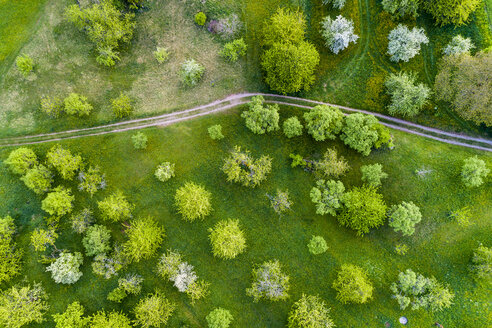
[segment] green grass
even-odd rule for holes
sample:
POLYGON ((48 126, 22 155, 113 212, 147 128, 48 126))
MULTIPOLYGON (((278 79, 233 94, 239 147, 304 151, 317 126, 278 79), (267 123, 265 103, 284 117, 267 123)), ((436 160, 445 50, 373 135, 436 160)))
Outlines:
MULTIPOLYGON (((168 327, 179 327, 185 323, 192 327, 206 327, 205 317, 215 306, 229 309, 235 317, 234 327, 285 327, 290 306, 304 293, 319 295, 326 300, 337 327, 383 327, 386 322, 398 328, 397 318, 404 314, 409 320, 409 327, 429 327, 436 321, 448 328, 485 327, 491 324, 491 298, 476 286, 467 270, 473 249, 481 242, 491 246, 492 185, 490 179, 480 188, 468 190, 460 183, 459 174, 463 159, 476 154, 492 167, 492 155, 444 144, 395 131, 396 147, 391 151, 376 151, 366 158, 348 149, 341 142, 315 142, 309 136, 287 139, 279 132, 269 135, 257 136, 246 129, 237 109, 228 112, 166 127, 142 130, 149 138, 149 147, 142 151, 134 150, 130 138, 133 133, 123 133, 66 141, 61 144, 82 155, 89 163, 99 165, 107 175, 108 188, 90 198, 76 190, 76 184, 57 180, 56 183, 72 187, 76 194, 75 211, 87 206, 95 207, 96 202, 119 188, 136 206, 134 216, 152 215, 165 227, 166 237, 159 254, 170 248, 181 251, 185 260, 194 266, 199 277, 211 283, 211 295, 194 306, 167 281, 160 280, 154 272, 158 257, 128 267, 125 272, 137 272, 145 277, 143 295, 158 288, 178 306, 168 327), (402 237, 385 226, 360 239, 353 231, 340 227, 334 217, 316 215, 308 194, 315 181, 311 174, 290 166, 289 154, 294 152, 313 157, 321 156, 325 148, 335 146, 351 165, 351 170, 342 180, 347 187, 361 185, 359 166, 379 162, 389 175, 380 190, 389 205, 411 200, 420 206, 424 218, 412 237, 402 237), (457 295, 451 308, 436 315, 423 311, 399 310, 395 301, 390 298, 389 286, 396 278, 399 271, 410 268, 449 284, 457 295), (273 159, 272 173, 260 187, 251 189, 227 182, 220 169, 223 159, 236 144, 251 151, 253 155, 269 154, 273 159), (251 269, 254 264, 277 258, 291 278, 292 287, 288 301, 254 303, 244 292, 251 282, 251 269), (331 284, 342 263, 354 263, 366 269, 376 288, 373 301, 365 305, 343 305, 336 300, 331 284), (239 219, 247 238, 248 250, 233 261, 219 260, 212 257, 207 230, 220 220, 229 218, 239 219), (212 194, 213 213, 202 222, 187 223, 180 218, 173 204, 175 190, 188 180, 203 184, 212 194), (294 203, 293 211, 280 218, 269 208, 266 193, 273 193, 277 188, 288 189, 294 203), (461 228, 447 217, 449 212, 468 205, 473 214, 473 227, 461 228), (176 177, 165 183, 159 182, 152 174, 161 161, 176 162, 176 177), (306 246, 312 235, 321 235, 328 241, 329 250, 324 255, 311 256, 306 246), (225 139, 215 142, 208 137, 207 128, 214 124, 222 124, 225 139), (394 246, 400 242, 411 246, 407 256, 395 255, 394 246), (422 167, 433 171, 423 179, 416 176, 415 170, 422 167)), ((84 258, 83 277, 73 286, 55 285, 29 247, 29 233, 42 222, 41 198, 28 191, 18 177, 9 173, 5 165, 0 164, 0 215, 12 214, 19 228, 18 244, 25 249, 23 272, 13 283, 24 280, 42 282, 50 294, 50 314, 63 311, 72 300, 79 300, 90 313, 102 309, 120 309, 129 314, 139 298, 131 295, 119 306, 105 300, 107 293, 117 285, 117 279, 106 280, 93 276, 89 258, 84 258)), ((58 247, 82 251, 81 237, 71 233, 64 217, 58 247)), ((110 225, 114 240, 125 241, 121 225, 110 225)), ((281 119, 302 114, 299 109, 282 108, 281 119)), ((52 144, 33 146, 38 155, 42 157, 52 144)), ((11 149, 1 149, 0 158, 5 159, 11 149)), ((35 327, 52 327, 51 317, 48 321, 35 327)))

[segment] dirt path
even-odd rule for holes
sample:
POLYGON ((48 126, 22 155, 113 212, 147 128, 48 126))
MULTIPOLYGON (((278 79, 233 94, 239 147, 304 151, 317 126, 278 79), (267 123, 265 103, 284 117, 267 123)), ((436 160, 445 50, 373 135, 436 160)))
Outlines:
POLYGON ((208 104, 181 111, 145 118, 129 120, 111 124, 73 130, 27 136, 4 138, 0 139, 0 147, 9 147, 42 143, 114 133, 141 129, 154 126, 164 126, 226 110, 249 102, 252 96, 262 95, 267 103, 274 103, 308 109, 318 105, 326 105, 335 106, 343 110, 346 114, 356 112, 375 115, 382 124, 390 128, 446 143, 485 151, 492 152, 492 140, 488 139, 473 137, 461 134, 448 132, 424 126, 393 117, 358 109, 307 99, 289 96, 258 93, 242 93, 232 95, 208 104))

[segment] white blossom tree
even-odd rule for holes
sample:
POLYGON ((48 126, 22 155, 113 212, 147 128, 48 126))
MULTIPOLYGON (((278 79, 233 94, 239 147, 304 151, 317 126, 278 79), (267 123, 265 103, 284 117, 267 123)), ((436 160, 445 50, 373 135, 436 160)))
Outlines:
POLYGON ((390 60, 395 62, 402 61, 408 62, 408 61, 419 53, 421 48, 421 44, 427 44, 429 41, 425 34, 424 29, 415 27, 411 31, 406 25, 400 24, 396 28, 391 31, 388 36, 389 41, 388 46, 388 51, 387 53, 391 56, 390 60))
POLYGON ((469 54, 470 50, 475 47, 474 46, 470 38, 465 38, 460 35, 456 35, 450 42, 443 50, 444 55, 452 55, 469 54))
POLYGON ((79 268, 83 261, 82 253, 77 252, 73 253, 63 252, 58 259, 45 269, 47 271, 51 271, 52 277, 56 283, 68 284, 72 284, 78 281, 82 274, 79 268))
POLYGON ((354 33, 353 21, 347 19, 340 15, 333 20, 330 16, 325 17, 322 23, 322 28, 321 33, 325 41, 326 46, 334 53, 337 54, 342 50, 349 46, 350 42, 356 43, 359 37, 354 33))

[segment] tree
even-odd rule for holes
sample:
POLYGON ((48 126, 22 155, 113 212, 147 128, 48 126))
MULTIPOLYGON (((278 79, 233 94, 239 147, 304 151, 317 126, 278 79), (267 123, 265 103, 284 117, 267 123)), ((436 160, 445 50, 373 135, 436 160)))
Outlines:
POLYGON ((411 117, 417 115, 428 102, 428 99, 431 94, 431 89, 422 83, 416 84, 416 75, 411 73, 409 74, 401 72, 397 74, 390 74, 385 83, 388 93, 391 97, 391 102, 387 109, 391 115, 398 114, 411 117))
POLYGON ((302 134, 303 126, 299 120, 296 116, 292 116, 284 121, 283 126, 283 131, 287 138, 290 138, 303 135, 302 134))
POLYGON ((220 140, 224 138, 224 136, 222 133, 222 127, 220 124, 216 124, 209 127, 208 130, 209 135, 212 140, 220 140))
POLYGON ((341 225, 355 230, 358 236, 362 236, 367 233, 368 233, 371 228, 377 228, 383 224, 386 214, 387 207, 383 199, 381 194, 378 194, 376 188, 369 186, 364 186, 360 187, 356 187, 342 195, 342 201, 344 206, 341 212, 337 217, 338 220, 341 225))
POLYGON ((351 303, 363 304, 367 302, 372 298, 373 288, 372 284, 369 280, 366 272, 361 268, 355 265, 349 264, 343 264, 332 286, 337 292, 336 299, 344 304, 351 303))
POLYGON ((122 269, 128 262, 124 253, 122 249, 119 245, 115 245, 112 254, 107 254, 105 253, 96 255, 91 265, 92 269, 95 274, 103 276, 105 279, 109 279, 113 276, 118 274, 118 271, 122 269))
POLYGON ((470 268, 471 271, 474 275, 477 281, 483 282, 487 285, 492 285, 492 247, 486 247, 480 244, 478 248, 474 251, 472 259, 472 264, 470 268))
POLYGON ((133 145, 135 149, 146 149, 148 139, 146 135, 141 132, 137 132, 136 134, 132 135, 131 140, 132 138, 133 145))
MULTIPOLYGON (((99 54, 96 59, 97 62, 106 66, 114 66, 116 60, 119 60, 117 49, 121 43, 129 42, 133 35, 133 30, 136 24, 133 20, 135 14, 131 13, 122 14, 115 6, 112 1, 102 1, 84 9, 75 4, 68 7, 65 11, 65 16, 67 20, 75 25, 78 29, 86 32, 90 40, 95 44, 96 50, 99 54)), ((129 0, 134 3, 138 1, 129 0)))
POLYGON ((56 248, 55 246, 55 242, 58 237, 58 235, 55 230, 51 228, 52 229, 37 229, 32 232, 30 240, 31 240, 31 244, 34 248, 35 251, 43 252, 47 250, 48 248, 52 247, 56 248))
POLYGON ((51 272, 52 278, 56 283, 69 284, 73 284, 78 281, 83 274, 82 273, 79 268, 83 264, 83 259, 82 254, 78 252, 70 253, 66 252, 62 252, 58 258, 51 265, 46 268, 46 271, 51 272))
POLYGON ((46 212, 50 214, 55 216, 60 217, 71 212, 73 207, 73 202, 75 198, 72 194, 70 189, 61 186, 57 186, 59 187, 54 188, 52 192, 48 193, 46 197, 41 204, 41 208, 46 212))
POLYGON ((21 181, 23 181, 27 187, 37 194, 42 194, 50 190, 53 179, 52 175, 50 171, 46 166, 40 164, 30 169, 29 169, 23 177, 21 177, 21 181))
POLYGON ((118 279, 118 287, 109 293, 107 299, 115 302, 119 303, 129 294, 133 294, 138 295, 141 291, 141 285, 144 279, 140 275, 136 274, 128 274, 123 278, 118 279))
POLYGON ((323 4, 327 4, 332 3, 333 7, 340 10, 343 8, 346 2, 346 0, 322 0, 323 4))
POLYGON ((325 105, 319 105, 312 108, 304 114, 304 118, 306 121, 306 128, 308 133, 317 141, 323 141, 327 139, 334 140, 337 134, 341 131, 343 124, 343 114, 339 108, 325 105))
POLYGON ((315 70, 320 60, 319 54, 314 45, 307 41, 303 41, 297 44, 287 43, 276 43, 263 53, 261 62, 261 66, 266 73, 265 80, 272 90, 277 91, 283 94, 298 92, 303 89, 308 90, 315 80, 315 70))
POLYGON ((85 235, 82 241, 84 247, 86 252, 86 256, 92 256, 100 254, 105 253, 111 250, 110 241, 111 237, 111 233, 109 229, 102 225, 97 225, 88 227, 85 235))
POLYGON ((43 96, 40 100, 40 110, 44 113, 53 118, 56 118, 60 116, 63 111, 63 103, 61 99, 57 97, 43 96))
POLYGON ((136 220, 132 220, 126 232, 128 239, 123 246, 124 252, 128 259, 135 262, 138 262, 143 259, 148 259, 154 255, 161 244, 165 235, 164 230, 152 217, 145 217, 136 220))
POLYGON ((443 53, 446 55, 453 55, 470 54, 470 50, 474 48, 475 47, 472 42, 470 38, 465 38, 460 35, 455 35, 452 39, 448 45, 443 49, 443 53))
POLYGON ((169 57, 169 53, 167 49, 162 47, 157 47, 153 54, 154 54, 154 56, 158 62, 160 64, 161 64, 167 61, 169 57))
POLYGON ((484 180, 490 172, 485 162, 476 156, 470 157, 464 160, 464 163, 462 167, 461 173, 461 177, 464 184, 468 187, 477 187, 483 184, 484 180))
POLYGON ((121 92, 119 96, 116 98, 111 100, 111 105, 113 112, 114 116, 117 118, 121 118, 126 117, 132 114, 133 110, 133 108, 130 97, 125 93, 121 92))
POLYGON ((228 328, 233 320, 234 318, 231 313, 227 310, 219 307, 220 308, 216 308, 212 311, 206 316, 206 320, 209 328, 228 328))
POLYGON ((311 189, 310 195, 312 202, 316 204, 316 213, 322 215, 329 214, 335 216, 337 212, 342 206, 342 199, 344 194, 345 188, 342 182, 340 181, 331 180, 327 181, 323 180, 319 180, 316 182, 316 186, 311 189))
POLYGON ((83 96, 76 93, 70 93, 64 100, 64 110, 67 114, 72 115, 77 115, 81 117, 85 115, 89 115, 93 108, 91 104, 87 102, 87 97, 83 96))
POLYGON ((282 191, 278 188, 275 196, 269 195, 268 193, 266 194, 270 202, 271 207, 273 208, 276 213, 280 216, 285 212, 288 210, 291 210, 291 205, 292 207, 293 203, 289 198, 289 196, 288 191, 282 191))
POLYGON ((314 166, 314 170, 315 174, 318 178, 324 178, 333 177, 337 178, 344 175, 350 168, 348 163, 343 156, 338 157, 336 149, 332 148, 328 148, 324 154, 322 159, 315 162, 314 166))
POLYGON ((398 19, 403 19, 401 18, 408 17, 417 18, 420 0, 383 0, 382 3, 383 9, 389 13, 394 17, 398 19))
POLYGON ((0 219, 0 283, 7 282, 12 278, 21 272, 21 260, 23 253, 22 249, 17 248, 14 238, 16 228, 13 219, 9 216, 0 219))
POLYGON ((294 303, 288 317, 288 328, 330 328, 335 327, 335 325, 329 314, 330 309, 326 305, 324 301, 320 297, 302 294, 302 296, 298 301, 294 303))
POLYGON ((93 224, 94 220, 93 214, 91 210, 87 208, 85 208, 76 214, 72 215, 70 219, 72 228, 75 232, 80 234, 85 232, 88 228, 90 226, 93 224))
POLYGON ((262 37, 261 41, 263 46, 272 46, 277 43, 286 43, 297 44, 303 41, 305 36, 306 22, 303 12, 286 10, 282 8, 278 8, 275 14, 265 21, 262 32, 262 37))
POLYGON ((386 179, 388 177, 388 173, 383 172, 382 167, 382 165, 378 163, 370 165, 364 165, 360 168, 362 175, 362 181, 370 185, 370 186, 377 187, 381 185, 381 181, 382 179, 386 179))
POLYGON ((98 166, 95 167, 91 166, 86 170, 81 170, 79 173, 78 178, 80 182, 78 188, 81 191, 85 191, 89 193, 91 198, 97 190, 104 189, 106 186, 105 175, 100 173, 100 170, 98 166))
POLYGON ((83 328, 87 327, 87 324, 90 319, 85 317, 83 317, 84 313, 84 308, 79 302, 75 301, 69 305, 64 313, 59 313, 52 315, 55 323, 55 328, 83 328))
POLYGON ((328 247, 325 239, 321 236, 313 236, 307 246, 311 254, 316 255, 322 254, 328 250, 328 247))
POLYGON ((208 229, 209 233, 209 238, 211 243, 213 255, 220 258, 229 259, 233 259, 245 251, 246 245, 246 240, 243 232, 240 228, 238 220, 228 219, 230 220, 223 220, 216 223, 213 229, 208 229))
POLYGON ((88 328, 129 328, 133 327, 130 319, 125 315, 121 313, 114 311, 107 313, 104 311, 99 311, 91 317, 88 328))
POLYGON ((202 77, 205 71, 205 67, 193 59, 184 61, 182 64, 179 73, 182 82, 185 86, 192 87, 198 84, 202 77))
POLYGON ((359 38, 354 32, 353 21, 347 19, 340 15, 338 15, 334 20, 329 16, 325 17, 322 22, 322 27, 321 34, 325 40, 325 44, 333 53, 338 54, 342 50, 348 47, 351 42, 355 44, 359 38))
POLYGON ((140 325, 143 327, 160 327, 167 324, 167 322, 173 313, 176 307, 174 303, 172 303, 168 300, 160 293, 156 291, 154 294, 150 294, 145 298, 140 300, 135 307, 134 311, 136 319, 135 323, 140 325))
POLYGON ((72 155, 69 149, 64 149, 61 145, 57 145, 52 147, 46 155, 47 159, 46 160, 48 165, 56 169, 63 179, 68 180, 72 180, 76 173, 82 166, 82 157, 79 155, 72 155))
POLYGON ((222 170, 227 176, 227 181, 236 182, 248 187, 257 187, 262 181, 266 180, 267 176, 271 171, 271 163, 272 159, 268 156, 265 155, 257 159, 250 156, 249 151, 244 151, 242 152, 239 146, 235 146, 234 150, 231 151, 229 157, 226 158, 223 165, 222 170))
POLYGON ((115 222, 120 222, 124 220, 128 219, 132 217, 131 212, 133 210, 134 206, 128 202, 126 198, 121 191, 117 191, 103 200, 98 202, 98 207, 101 213, 100 213, 103 220, 115 222))
POLYGON ((175 176, 175 165, 174 163, 166 162, 162 162, 157 168, 154 174, 157 179, 162 182, 165 182, 175 176))
POLYGON ((444 56, 440 63, 434 86, 437 100, 442 100, 450 103, 452 108, 463 118, 472 121, 477 124, 484 124, 489 127, 492 126, 492 113, 490 109, 492 106, 492 81, 489 76, 492 76, 492 52, 484 53, 480 52, 474 56, 464 54, 460 56, 444 56))
POLYGON ((345 117, 345 123, 342 129, 342 133, 339 138, 348 146, 366 156, 370 154, 372 148, 377 145, 381 135, 378 131, 379 127, 378 120, 372 115, 367 115, 360 113, 354 113, 356 114, 351 114, 345 117))
POLYGON ((278 112, 279 108, 277 104, 271 105, 263 106, 264 99, 263 96, 255 96, 248 104, 249 109, 242 112, 241 117, 245 119, 245 123, 248 128, 254 133, 259 134, 263 134, 269 132, 277 131, 279 128, 278 121, 279 123, 279 116, 278 112))
POLYGON ((425 34, 424 29, 415 27, 410 31, 406 25, 399 24, 396 28, 391 31, 388 36, 389 43, 388 44, 388 51, 387 53, 391 56, 390 60, 395 62, 402 61, 407 62, 419 53, 421 48, 421 44, 427 44, 429 41, 425 34))
POLYGON ((0 325, 9 328, 19 328, 30 323, 40 323, 44 321, 43 315, 49 308, 47 301, 48 296, 41 285, 35 283, 33 287, 29 286, 19 287, 13 286, 10 288, 0 292, 0 325))
POLYGON ((241 38, 230 42, 226 43, 220 53, 221 56, 227 59, 231 62, 236 62, 239 58, 239 56, 243 56, 246 54, 247 46, 243 38, 241 38))
POLYGON ((211 193, 202 186, 192 182, 188 182, 176 191, 175 198, 175 204, 178 209, 178 211, 186 221, 192 222, 197 219, 203 220, 204 217, 209 215, 212 209, 211 202, 211 193))
POLYGON ((390 208, 388 217, 389 219, 389 226, 393 228, 396 232, 399 231, 405 236, 411 236, 415 231, 415 225, 421 221, 422 217, 419 207, 412 202, 403 202, 398 205, 394 205, 390 208))
POLYGON ((253 282, 251 288, 246 288, 246 294, 254 298, 254 302, 258 302, 260 299, 264 298, 271 301, 283 300, 289 297, 288 292, 290 288, 289 280, 289 276, 282 273, 281 266, 278 260, 264 262, 260 265, 253 269, 252 273, 253 277, 253 282))
POLYGON ((463 25, 467 23, 469 19, 471 14, 475 11, 480 3, 480 0, 424 0, 424 7, 426 11, 430 13, 436 21, 437 24, 443 26, 443 25, 452 24, 458 26, 463 25))
POLYGON ((28 170, 34 167, 38 164, 38 160, 36 154, 29 148, 22 147, 11 151, 8 158, 3 162, 8 165, 11 171, 16 174, 22 175, 26 174, 28 170))
POLYGON ((422 308, 427 309, 433 312, 442 310, 450 306, 455 295, 447 288, 438 282, 434 277, 428 278, 414 272, 410 269, 408 269, 404 272, 400 272, 398 276, 398 281, 392 284, 390 288, 394 298, 397 300, 402 310, 406 309, 410 304, 413 311, 422 308))
POLYGON ((33 69, 34 65, 34 61, 33 60, 30 56, 26 54, 22 54, 16 58, 16 65, 19 72, 25 77, 27 77, 33 69))

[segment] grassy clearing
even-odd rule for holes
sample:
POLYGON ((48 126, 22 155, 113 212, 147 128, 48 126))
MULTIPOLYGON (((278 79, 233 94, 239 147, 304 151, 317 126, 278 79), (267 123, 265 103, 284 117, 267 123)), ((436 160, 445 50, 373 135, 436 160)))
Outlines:
MULTIPOLYGON (((492 167, 492 155, 440 143, 395 131, 396 147, 393 151, 377 151, 366 158, 348 149, 340 142, 315 142, 307 136, 287 140, 280 132, 265 136, 254 135, 246 129, 237 110, 165 127, 142 130, 149 138, 149 147, 143 151, 134 150, 130 140, 131 132, 67 141, 61 144, 79 153, 91 163, 100 165, 108 180, 108 188, 91 199, 76 191, 76 211, 86 206, 95 207, 95 202, 117 189, 121 189, 136 206, 134 214, 138 216, 152 215, 165 227, 167 235, 159 254, 169 248, 180 250, 188 262, 194 265, 198 275, 211 283, 211 295, 194 306, 168 282, 160 280, 154 272, 157 258, 129 267, 126 271, 139 273, 145 276, 143 295, 159 287, 178 307, 168 327, 179 327, 185 323, 192 327, 204 327, 206 313, 219 306, 230 309, 235 318, 234 327, 285 327, 290 306, 304 293, 321 295, 332 309, 331 313, 338 327, 382 327, 387 322, 396 328, 398 316, 407 315, 410 327, 429 327, 436 321, 450 328, 485 327, 491 324, 491 298, 475 285, 467 271, 472 251, 480 242, 491 245, 492 184, 490 180, 480 188, 467 191, 460 182, 459 172, 463 159, 476 154, 492 167), (353 232, 339 226, 333 217, 316 215, 308 194, 314 183, 313 176, 297 168, 291 168, 288 156, 292 151, 316 158, 333 145, 349 162, 352 168, 342 180, 346 186, 361 185, 359 166, 380 162, 390 177, 383 182, 381 191, 388 205, 411 200, 420 206, 424 217, 414 236, 402 238, 386 226, 362 238, 356 237, 353 232), (395 280, 399 270, 410 268, 449 284, 456 294, 455 303, 449 310, 434 315, 424 311, 400 311, 395 301, 390 298, 389 284, 395 280), (228 183, 220 170, 222 160, 235 144, 251 151, 253 155, 270 154, 273 159, 272 173, 259 188, 251 189, 228 183), (273 258, 280 260, 292 281, 291 297, 287 301, 272 303, 262 301, 256 304, 244 292, 250 284, 252 265, 273 258), (353 263, 367 269, 376 289, 374 299, 367 305, 343 305, 336 301, 331 284, 339 267, 342 263, 353 263), (239 219, 247 238, 248 250, 233 261, 216 260, 211 253, 207 230, 219 220, 227 218, 239 219), (202 222, 187 223, 180 218, 173 205, 175 190, 189 180, 205 185, 213 194, 213 213, 202 222), (268 205, 266 194, 274 192, 277 188, 288 189, 294 203, 293 211, 280 219, 268 205), (474 226, 462 229, 448 218, 449 212, 468 205, 473 213, 474 226), (176 162, 176 177, 165 183, 158 182, 152 174, 161 161, 176 162), (328 242, 329 252, 318 256, 310 255, 306 246, 312 235, 322 235, 328 242), (208 137, 207 126, 222 123, 225 139, 217 142, 208 137), (406 256, 396 255, 394 245, 405 242, 411 249, 406 256), (414 171, 423 168, 433 171, 424 178, 419 178, 414 171)), ((23 271, 29 281, 41 281, 50 293, 51 313, 63 311, 69 302, 78 299, 91 313, 100 309, 120 309, 130 314, 138 298, 130 296, 119 306, 105 300, 107 293, 117 285, 117 279, 103 280, 91 273, 89 257, 84 259, 83 276, 73 287, 56 285, 30 250, 29 234, 42 220, 39 198, 30 191, 0 163, 0 215, 11 214, 19 226, 18 242, 26 250, 23 271)), ((82 251, 81 237, 71 233, 65 219, 58 247, 82 251)), ((113 240, 123 241, 122 226, 111 225, 113 240)), ((282 108, 281 119, 302 114, 299 109, 282 108)), ((53 145, 45 144, 33 147, 38 154, 43 154, 53 145)), ((11 149, 1 149, 0 158, 5 159, 11 149)), ((48 321, 40 327, 52 327, 52 322, 48 321)), ((75 185, 57 181, 76 190, 75 185)))

